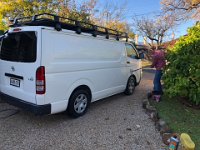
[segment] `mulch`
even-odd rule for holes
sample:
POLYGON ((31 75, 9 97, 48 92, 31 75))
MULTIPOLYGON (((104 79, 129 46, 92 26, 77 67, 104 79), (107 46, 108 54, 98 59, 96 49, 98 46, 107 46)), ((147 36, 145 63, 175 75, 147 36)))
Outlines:
POLYGON ((195 109, 200 110, 200 104, 198 105, 193 104, 195 103, 190 102, 188 98, 184 97, 179 97, 181 98, 178 98, 181 104, 182 104, 187 107, 189 107, 195 109))

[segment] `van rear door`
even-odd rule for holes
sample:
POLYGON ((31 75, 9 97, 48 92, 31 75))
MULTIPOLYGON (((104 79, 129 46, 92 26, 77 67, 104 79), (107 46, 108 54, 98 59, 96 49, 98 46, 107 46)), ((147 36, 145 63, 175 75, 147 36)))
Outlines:
POLYGON ((38 57, 37 59, 37 32, 35 31, 23 31, 18 32, 11 32, 6 34, 3 39, 1 44, 0 59, 0 91, 3 93, 16 98, 32 103, 36 104, 36 94, 35 77, 36 71, 40 64, 40 61, 38 57))

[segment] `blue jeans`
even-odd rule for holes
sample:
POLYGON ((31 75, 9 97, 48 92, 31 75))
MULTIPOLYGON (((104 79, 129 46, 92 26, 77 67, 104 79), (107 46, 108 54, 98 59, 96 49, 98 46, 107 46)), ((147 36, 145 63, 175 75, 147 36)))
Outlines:
POLYGON ((153 84, 154 82, 154 86, 153 90, 154 94, 158 94, 158 95, 162 94, 162 89, 161 80, 162 74, 162 70, 156 70, 154 79, 153 84))

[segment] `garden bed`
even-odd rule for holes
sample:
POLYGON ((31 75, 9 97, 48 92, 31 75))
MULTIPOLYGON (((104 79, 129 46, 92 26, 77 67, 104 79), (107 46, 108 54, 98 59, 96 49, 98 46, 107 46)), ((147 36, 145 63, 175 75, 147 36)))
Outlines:
POLYGON ((158 110, 159 117, 165 120, 169 126, 171 130, 180 134, 183 133, 187 133, 190 135, 196 146, 196 149, 199 150, 200 148, 200 110, 189 107, 188 107, 181 102, 179 101, 181 100, 166 98, 168 97, 163 96, 161 102, 157 103, 151 100, 151 104, 156 107, 157 112, 158 110))

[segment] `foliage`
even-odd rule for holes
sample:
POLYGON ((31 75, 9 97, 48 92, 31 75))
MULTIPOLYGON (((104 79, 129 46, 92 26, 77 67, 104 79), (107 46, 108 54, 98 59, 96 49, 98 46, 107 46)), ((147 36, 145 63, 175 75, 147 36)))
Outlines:
POLYGON ((103 9, 101 9, 97 8, 97 4, 98 0, 87 0, 82 2, 77 3, 78 0, 23 0, 1 0, 0 3, 0 30, 7 30, 9 23, 9 18, 13 19, 17 17, 22 17, 31 16, 35 14, 46 13, 57 14, 57 15, 82 21, 92 23, 99 25, 104 25, 104 26, 113 28, 121 31, 125 31, 130 33, 130 36, 134 36, 133 32, 131 32, 130 28, 126 22, 123 22, 119 20, 123 17, 122 9, 120 8, 115 7, 115 5, 106 1, 105 4, 113 7, 107 7, 103 9), (104 18, 101 18, 102 14, 104 18))
POLYGON ((30 16, 36 13, 39 14, 39 13, 50 12, 55 11, 53 11, 53 7, 50 5, 52 1, 52 0, 41 1, 41 0, 36 1, 36 0, 1 0, 0 5, 0 15, 1 13, 0 19, 2 20, 0 23, 0 28, 4 30, 6 30, 8 27, 9 23, 9 19, 14 19, 15 17, 30 16))
POLYGON ((200 18, 200 0, 161 0, 162 9, 165 13, 172 14, 172 13, 177 15, 177 19, 180 20, 185 19, 189 19, 193 18, 197 20, 199 20, 200 18))
MULTIPOLYGON (((58 1, 52 0, 44 0, 46 1, 40 0, 1 0, 0 5, 0 19, 5 21, 0 22, 0 29, 2 29, 6 30, 8 27, 9 23, 9 19, 13 19, 17 17, 17 18, 22 17, 31 16, 36 14, 47 13, 56 14, 65 17, 72 18, 77 20, 81 20, 87 22, 89 21, 88 18, 89 15, 86 10, 83 9, 83 5, 82 5, 79 7, 78 8, 73 0, 70 4, 70 1, 68 0, 56 0, 58 1)), ((87 2, 89 3, 85 3, 83 4, 85 5, 89 4, 92 0, 91 0, 87 2)))
POLYGON ((112 29, 117 30, 123 32, 127 32, 129 37, 130 38, 134 39, 134 35, 135 36, 133 32, 131 30, 126 22, 114 21, 109 21, 106 25, 106 27, 112 29))
POLYGON ((170 49, 167 56, 167 60, 169 63, 166 68, 164 75, 164 81, 166 94, 167 94, 172 97, 173 96, 180 96, 189 98, 189 100, 197 105, 200 104, 200 24, 197 24, 197 25, 193 27, 188 30, 188 35, 185 36, 180 38, 180 39, 175 45, 172 49, 170 49))
POLYGON ((123 32, 127 32, 129 37, 133 39, 135 35, 132 30, 130 26, 124 18, 125 18, 126 3, 125 3, 122 5, 117 3, 113 1, 106 0, 103 4, 100 4, 96 2, 96 6, 93 7, 93 9, 91 9, 91 12, 93 12, 91 17, 94 23, 98 25, 99 25, 116 30, 123 32), (98 7, 99 4, 101 8, 98 7))
POLYGON ((0 31, 2 31, 6 29, 6 24, 4 20, 3 21, 3 17, 0 13, 0 31))

